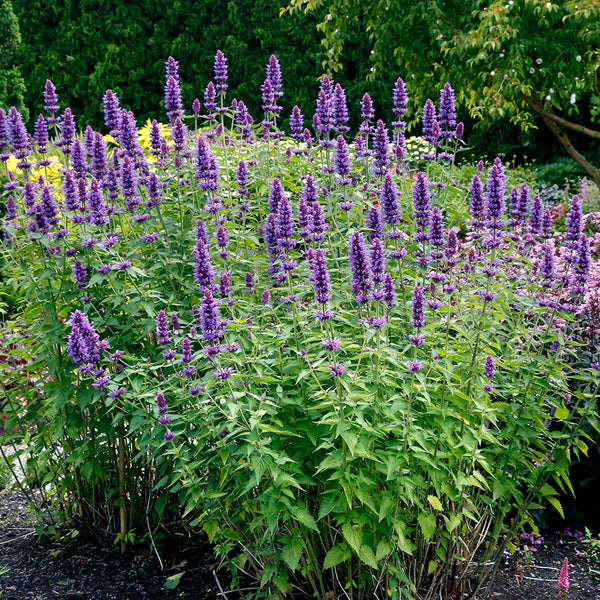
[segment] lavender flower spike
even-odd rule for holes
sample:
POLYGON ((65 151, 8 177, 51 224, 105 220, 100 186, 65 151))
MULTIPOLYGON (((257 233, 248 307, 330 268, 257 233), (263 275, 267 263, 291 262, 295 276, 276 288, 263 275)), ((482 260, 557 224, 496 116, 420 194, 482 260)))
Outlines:
POLYGON ((362 304, 368 301, 369 293, 373 286, 373 282, 371 277, 369 257, 363 236, 360 232, 353 232, 351 235, 348 254, 349 254, 349 261, 352 274, 351 284, 350 288, 358 303, 362 304))
POLYGON ((171 124, 173 123, 176 117, 181 117, 184 113, 182 106, 181 90, 178 82, 173 76, 169 76, 166 82, 165 91, 165 107, 171 124))
POLYGON ((418 172, 412 194, 413 198, 414 216, 417 227, 424 231, 429 226, 431 207, 430 209, 431 196, 428 179, 426 173, 422 172, 418 172))
POLYGON ((454 92, 449 83, 446 83, 440 93, 440 101, 438 119, 442 137, 451 138, 455 136, 456 118, 456 109, 454 92))
POLYGON ((49 113, 50 113, 50 117, 48 119, 48 123, 56 123, 57 121, 56 115, 59 109, 58 101, 58 97, 56 93, 56 89, 52 81, 46 80, 43 94, 44 102, 44 110, 49 113))
POLYGON ((346 124, 349 119, 345 93, 339 82, 335 86, 332 100, 333 114, 335 129, 341 133, 346 133, 350 129, 346 124))
POLYGON ((386 173, 380 194, 384 220, 387 224, 398 224, 401 219, 401 215, 398 200, 398 191, 395 183, 392 178, 391 174, 386 173))
POLYGON ((348 147, 342 135, 339 135, 336 140, 335 148, 334 167, 335 173, 340 176, 336 180, 339 185, 347 185, 352 182, 348 176, 351 170, 351 165, 348 147))
POLYGON ((215 86, 217 91, 226 91, 228 88, 227 81, 228 77, 227 70, 227 59, 221 50, 218 50, 215 57, 214 62, 214 71, 216 86, 215 86))
POLYGON ((417 285, 415 285, 414 289, 412 307, 412 319, 411 323, 414 328, 419 329, 423 327, 425 323, 424 318, 424 300, 423 289, 417 285))
POLYGON ((374 165, 373 172, 378 175, 382 175, 387 172, 387 168, 390 162, 388 130, 382 120, 378 120, 375 131, 373 141, 374 165))
POLYGON ((309 264, 311 272, 310 280, 315 291, 315 300, 321 304, 325 304, 332 298, 331 289, 330 276, 326 264, 325 250, 321 247, 316 249, 311 249, 309 255, 309 264))

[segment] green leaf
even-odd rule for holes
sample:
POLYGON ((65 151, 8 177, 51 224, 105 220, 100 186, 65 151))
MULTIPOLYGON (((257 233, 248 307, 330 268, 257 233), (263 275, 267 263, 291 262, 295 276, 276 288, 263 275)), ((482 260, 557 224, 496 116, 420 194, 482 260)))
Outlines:
POLYGON ((284 560, 292 571, 298 570, 299 563, 302 553, 304 549, 304 543, 298 539, 292 539, 290 542, 283 546, 282 551, 282 555, 284 560))
POLYGON ((342 532, 344 537, 348 542, 353 549, 358 553, 360 549, 362 542, 363 533, 362 528, 358 525, 353 526, 346 522, 342 527, 342 532))
POLYGON ((422 513, 418 515, 418 521, 422 531, 424 537, 427 542, 429 542, 435 533, 436 529, 436 516, 433 514, 422 513))
POLYGON ((323 568, 326 569, 334 567, 350 558, 351 554, 349 550, 345 544, 337 544, 330 549, 325 556, 323 564, 323 568))
POLYGON ((394 549, 393 545, 388 542, 381 540, 377 546, 376 553, 376 557, 375 555, 377 561, 381 560, 390 554, 394 549))
POLYGON ((180 581, 180 580, 185 573, 186 572, 182 572, 175 575, 169 577, 165 582, 165 588, 170 589, 175 589, 178 585, 180 581))
POLYGON ((293 506, 291 508, 291 513, 294 518, 307 527, 315 531, 319 531, 314 517, 303 507, 293 506))
POLYGON ((213 541, 218 531, 219 527, 218 521, 214 520, 213 521, 209 521, 203 524, 203 529, 206 533, 208 537, 210 542, 214 542, 213 541))
POLYGON ((439 511, 443 511, 443 507, 440 500, 436 496, 430 495, 428 495, 427 499, 428 501, 435 510, 439 511))
POLYGON ((358 554, 359 558, 366 564, 375 569, 378 567, 377 561, 374 553, 370 546, 364 545, 359 548, 358 554))
POLYGON ((557 420, 562 421, 566 420, 571 412, 564 406, 560 406, 556 408, 555 415, 554 415, 557 420))
POLYGON ((549 503, 554 507, 564 520, 564 517, 565 519, 564 512, 562 506, 560 502, 557 498, 550 496, 546 498, 549 503))

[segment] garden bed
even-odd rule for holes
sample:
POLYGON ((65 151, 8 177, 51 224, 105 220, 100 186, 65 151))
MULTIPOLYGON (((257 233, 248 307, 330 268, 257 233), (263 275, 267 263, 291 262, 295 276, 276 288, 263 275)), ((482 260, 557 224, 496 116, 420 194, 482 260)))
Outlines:
MULTIPOLYGON (((117 548, 111 549, 87 539, 67 537, 41 543, 35 532, 35 520, 23 496, 16 491, 0 494, 0 544, 3 552, 0 561, 0 597, 4 600, 18 600, 29 597, 39 600, 62 599, 126 600, 141 599, 171 599, 210 600, 218 598, 240 598, 236 592, 228 593, 225 573, 213 574, 219 565, 206 542, 189 538, 174 539, 161 553, 164 569, 160 569, 157 558, 144 548, 129 551, 122 556, 117 548), (179 582, 174 589, 165 588, 180 575, 179 582)), ((543 542, 534 546, 535 551, 508 558, 502 565, 490 592, 484 600, 554 600, 557 596, 557 579, 564 557, 569 558, 571 587, 568 596, 569 600, 590 600, 600 595, 600 571, 597 564, 583 556, 586 545, 568 533, 553 533, 543 537, 543 542)))

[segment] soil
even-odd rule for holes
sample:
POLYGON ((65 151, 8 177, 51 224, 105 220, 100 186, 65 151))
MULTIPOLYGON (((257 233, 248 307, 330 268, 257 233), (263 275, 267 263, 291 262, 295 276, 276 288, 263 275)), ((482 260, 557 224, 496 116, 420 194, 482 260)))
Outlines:
MULTIPOLYGON (((0 600, 148 600, 152 599, 231 600, 239 598, 236 593, 226 593, 226 573, 218 571, 218 563, 207 544, 189 539, 182 539, 161 554, 163 571, 156 556, 144 550, 131 550, 122 555, 118 548, 108 548, 92 541, 78 537, 41 542, 38 538, 35 527, 35 518, 29 508, 27 500, 18 491, 0 493, 0 600), (168 589, 169 582, 173 583, 180 577, 175 589, 168 589)), ((591 549, 578 534, 567 529, 560 534, 554 533, 522 542, 521 549, 514 555, 506 558, 487 597, 477 600, 556 600, 558 592, 558 575, 565 556, 570 562, 570 588, 567 600, 600 600, 600 556, 586 558, 591 549)))

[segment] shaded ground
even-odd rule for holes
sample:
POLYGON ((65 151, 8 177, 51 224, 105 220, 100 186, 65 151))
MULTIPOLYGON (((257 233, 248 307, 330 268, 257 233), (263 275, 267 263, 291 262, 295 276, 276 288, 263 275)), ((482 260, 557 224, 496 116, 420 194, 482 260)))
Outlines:
MULTIPOLYGON (((213 572, 217 564, 208 547, 183 538, 172 548, 161 555, 165 570, 160 570, 156 556, 134 551, 121 555, 118 549, 109 549, 79 538, 68 541, 61 540, 44 544, 37 542, 33 520, 25 499, 16 492, 0 494, 0 599, 5 600, 94 600, 185 599, 192 600, 235 599, 237 594, 221 594, 213 572), (167 589, 164 585, 180 574, 177 588, 167 589)), ((587 559, 590 546, 568 532, 541 539, 522 540, 521 552, 506 559, 486 600, 556 600, 558 591, 557 582, 559 571, 565 556, 569 558, 571 587, 567 600, 600 600, 600 546, 596 558, 587 559)))

